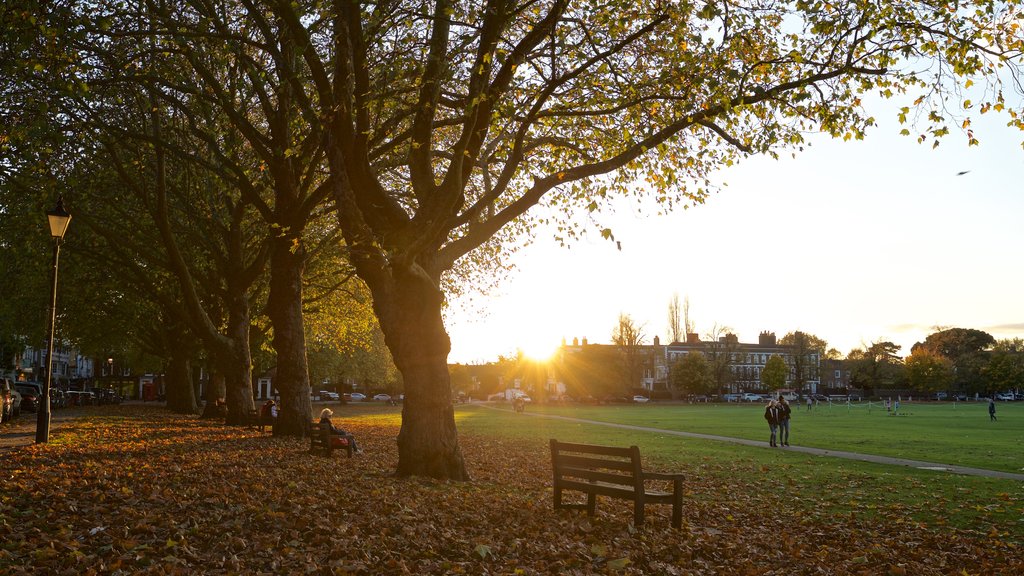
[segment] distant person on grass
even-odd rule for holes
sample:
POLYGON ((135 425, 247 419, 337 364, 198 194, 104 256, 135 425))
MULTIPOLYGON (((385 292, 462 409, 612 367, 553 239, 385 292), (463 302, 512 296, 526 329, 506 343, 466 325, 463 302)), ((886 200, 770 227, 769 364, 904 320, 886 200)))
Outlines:
POLYGON ((342 437, 348 436, 352 444, 352 449, 355 454, 361 454, 364 452, 357 445, 354 437, 343 430, 335 427, 330 419, 334 412, 328 408, 324 408, 321 412, 319 421, 322 426, 326 425, 333 435, 339 436, 336 438, 331 437, 332 445, 337 447, 342 445, 342 437))
POLYGON ((789 439, 790 423, 791 408, 787 400, 781 395, 779 395, 777 405, 778 417, 780 430, 779 435, 779 443, 783 446, 789 446, 788 439, 789 439))
POLYGON ((811 396, 809 395, 807 398, 807 411, 811 411, 812 409, 813 401, 811 396))
POLYGON ((764 415, 770 429, 770 447, 777 447, 776 439, 777 435, 777 431, 779 424, 779 410, 774 399, 767 404, 764 415))
POLYGON ((996 406, 993 398, 989 398, 988 410, 990 417, 990 421, 997 421, 996 414, 996 406))

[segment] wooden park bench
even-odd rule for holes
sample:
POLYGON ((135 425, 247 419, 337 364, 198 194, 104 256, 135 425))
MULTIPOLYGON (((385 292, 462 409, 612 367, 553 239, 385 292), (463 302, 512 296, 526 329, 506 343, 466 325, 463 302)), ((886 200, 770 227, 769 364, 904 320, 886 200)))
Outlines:
POLYGON ((644 505, 649 504, 672 504, 672 527, 680 528, 682 516, 682 489, 683 475, 646 472, 642 471, 639 447, 633 446, 628 448, 565 443, 550 439, 554 481, 553 486, 554 508, 586 509, 589 516, 594 516, 597 495, 634 501, 634 525, 640 527, 644 521, 644 505), (562 504, 562 490, 576 490, 587 494, 587 504, 562 504), (645 482, 657 480, 672 482, 672 492, 667 492, 645 488, 645 482))
POLYGON ((314 454, 321 454, 328 457, 332 455, 334 448, 346 449, 349 459, 353 456, 353 451, 354 438, 350 435, 339 436, 332 433, 330 427, 317 421, 310 424, 310 452, 314 454), (335 446, 331 438, 339 438, 341 442, 341 446, 335 446))
POLYGON ((255 409, 252 409, 247 412, 243 419, 243 424, 250 429, 257 430, 261 432, 265 432, 265 427, 269 426, 273 427, 273 418, 263 418, 259 411, 255 409))

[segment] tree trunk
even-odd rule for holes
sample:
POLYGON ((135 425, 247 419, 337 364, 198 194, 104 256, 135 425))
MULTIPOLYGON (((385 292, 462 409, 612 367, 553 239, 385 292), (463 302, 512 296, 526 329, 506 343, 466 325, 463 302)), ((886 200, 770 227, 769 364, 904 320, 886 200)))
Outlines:
POLYGON ((173 412, 183 414, 199 414, 199 408, 193 383, 190 360, 196 349, 194 341, 190 339, 190 335, 181 323, 174 321, 167 321, 163 328, 168 365, 165 374, 165 384, 167 408, 173 412))
POLYGON ((167 407, 170 411, 181 414, 198 414, 199 410, 194 391, 191 373, 191 364, 187 356, 173 352, 166 371, 166 389, 167 407))
POLYGON ((244 423, 246 415, 255 409, 252 382, 252 364, 249 343, 250 318, 247 299, 243 296, 235 299, 229 309, 228 327, 226 333, 229 342, 217 356, 225 376, 225 396, 228 412, 225 423, 229 425, 240 425, 244 423))
POLYGON ((418 275, 415 271, 396 271, 392 290, 377 290, 374 295, 374 307, 396 364, 403 376, 405 392, 402 414, 402 424, 398 439, 399 462, 397 476, 425 476, 444 479, 470 480, 458 442, 447 357, 450 350, 450 339, 444 327, 441 313, 443 296, 437 285, 420 270, 418 275))
POLYGON ((305 254, 300 244, 293 244, 290 234, 274 238, 270 262, 270 288, 267 311, 273 327, 273 344, 277 357, 277 368, 273 386, 280 392, 279 414, 273 429, 274 436, 303 436, 312 417, 302 306, 302 280, 305 254), (296 245, 299 249, 293 251, 296 245))
POLYGON ((221 417, 217 407, 217 402, 223 400, 226 388, 224 375, 215 363, 211 362, 211 371, 207 388, 204 396, 205 403, 201 418, 216 418, 221 417))

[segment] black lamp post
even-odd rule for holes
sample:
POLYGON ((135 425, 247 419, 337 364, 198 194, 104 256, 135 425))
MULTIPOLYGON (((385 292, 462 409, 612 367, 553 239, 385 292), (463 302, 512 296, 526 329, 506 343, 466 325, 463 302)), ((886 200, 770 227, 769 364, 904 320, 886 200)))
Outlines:
POLYGON ((62 198, 58 198, 56 207, 52 210, 47 212, 50 230, 54 243, 51 277, 51 294, 50 313, 48 331, 48 346, 46 360, 46 376, 43 384, 42 395, 37 412, 36 443, 44 443, 48 441, 49 435, 50 413, 50 392, 52 380, 52 356, 54 347, 58 266, 60 246, 71 218, 70 213, 64 208, 62 198))

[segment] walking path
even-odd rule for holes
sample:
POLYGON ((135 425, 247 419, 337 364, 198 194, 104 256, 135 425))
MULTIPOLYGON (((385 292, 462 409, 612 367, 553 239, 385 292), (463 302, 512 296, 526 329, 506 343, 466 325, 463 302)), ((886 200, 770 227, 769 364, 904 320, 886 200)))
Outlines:
MULTIPOLYGON (((36 413, 22 412, 19 417, 0 426, 0 451, 17 447, 34 444, 37 427, 37 417, 36 413)), ((52 437, 54 430, 60 427, 65 421, 82 416, 85 410, 72 408, 51 411, 50 436, 52 437)))
MULTIPOLYGON (((966 475, 1024 481, 1024 474, 974 468, 948 464, 921 461, 877 455, 800 446, 788 446, 783 450, 813 455, 851 459, 881 464, 907 467, 966 475)), ((766 442, 746 439, 707 434, 670 430, 643 426, 606 422, 565 416, 527 412, 523 412, 528 416, 605 426, 609 427, 676 436, 728 442, 756 447, 766 447, 766 442)), ((476 404, 496 410, 501 408, 485 404, 476 404)))

